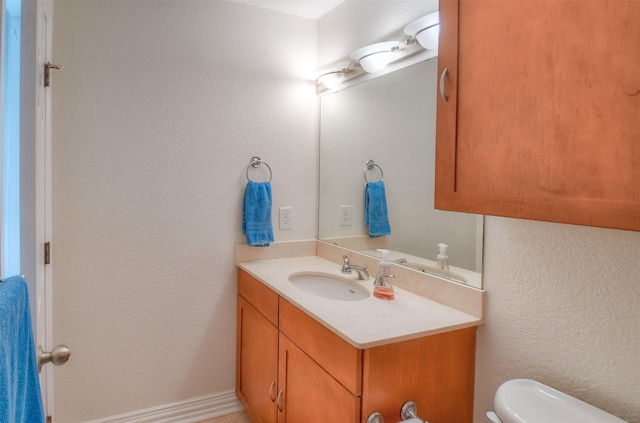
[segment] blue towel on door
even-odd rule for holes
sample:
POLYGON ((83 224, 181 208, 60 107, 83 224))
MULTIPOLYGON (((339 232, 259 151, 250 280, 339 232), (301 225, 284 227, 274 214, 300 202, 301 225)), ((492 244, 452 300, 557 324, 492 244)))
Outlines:
POLYGON ((44 416, 38 374, 36 353, 32 331, 27 283, 19 276, 14 276, 0 283, 0 422, 7 423, 40 423, 44 422, 44 416))
POLYGON ((369 228, 369 234, 371 238, 381 236, 390 235, 391 230, 388 218, 387 204, 386 200, 385 189, 383 181, 379 181, 377 182, 368 182, 365 191, 365 223, 369 228))
POLYGON ((273 230, 271 218, 272 206, 272 199, 271 186, 270 182, 259 182, 249 181, 246 187, 244 200, 243 213, 243 221, 242 226, 243 232, 246 236, 248 245, 253 246, 267 246, 274 241, 273 230))

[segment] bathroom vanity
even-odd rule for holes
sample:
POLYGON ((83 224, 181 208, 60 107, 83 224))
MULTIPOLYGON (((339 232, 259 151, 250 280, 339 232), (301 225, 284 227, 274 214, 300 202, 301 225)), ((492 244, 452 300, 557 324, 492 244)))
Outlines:
MULTIPOLYGON (((396 287, 396 301, 382 301, 371 296, 361 301, 343 301, 327 299, 302 291, 289 281, 289 275, 303 271, 340 273, 340 265, 319 257, 300 257, 239 263, 238 282, 236 393, 254 422, 366 422, 369 415, 376 411, 382 414, 386 422, 399 422, 401 406, 408 400, 416 402, 418 415, 432 423, 472 422, 476 326, 482 323, 482 319, 396 287)), ((360 282, 354 272, 353 282, 372 290, 371 279, 360 282)))

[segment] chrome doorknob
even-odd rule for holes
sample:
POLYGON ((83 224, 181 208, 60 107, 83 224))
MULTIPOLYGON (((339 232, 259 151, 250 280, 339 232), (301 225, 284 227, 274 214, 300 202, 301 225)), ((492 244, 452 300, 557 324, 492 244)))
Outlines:
POLYGON ((38 371, 40 372, 43 365, 51 362, 53 365, 58 366, 65 364, 69 360, 71 353, 69 348, 65 345, 58 345, 49 352, 44 352, 41 346, 38 347, 38 371))

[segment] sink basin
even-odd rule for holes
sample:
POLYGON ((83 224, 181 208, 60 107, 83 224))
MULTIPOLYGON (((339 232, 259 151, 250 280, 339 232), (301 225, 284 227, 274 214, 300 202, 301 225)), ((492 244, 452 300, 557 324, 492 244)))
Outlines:
POLYGON ((363 300, 369 297, 369 291, 363 287, 346 278, 342 278, 334 275, 314 272, 305 272, 301 273, 296 273, 289 276, 289 281, 298 288, 306 292, 322 297, 335 300, 348 301, 354 301, 363 300))
POLYGON ((423 272, 432 274, 443 277, 458 282, 465 283, 469 283, 465 277, 452 272, 449 272, 446 276, 441 274, 440 270, 436 267, 418 263, 413 263, 409 262, 404 264, 406 266, 423 272))

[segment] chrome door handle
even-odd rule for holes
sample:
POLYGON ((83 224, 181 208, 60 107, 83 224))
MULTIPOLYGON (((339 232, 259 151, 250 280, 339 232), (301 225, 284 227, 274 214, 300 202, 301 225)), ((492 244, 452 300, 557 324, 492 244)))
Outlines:
POLYGON ((269 389, 269 396, 271 401, 274 402, 276 401, 276 399, 273 394, 273 388, 275 387, 276 383, 276 381, 272 381, 272 382, 269 389))
POLYGON ((283 390, 280 390, 277 397, 276 404, 279 411, 282 412, 283 410, 282 404, 281 403, 281 399, 283 392, 283 390))
POLYGON ((448 102, 448 97, 445 93, 445 78, 448 72, 448 68, 445 68, 442 73, 440 77, 439 88, 441 97, 445 103, 448 102))
POLYGON ((71 353, 69 348, 65 345, 58 345, 49 352, 44 352, 41 346, 38 347, 38 372, 41 372, 42 366, 50 362, 56 366, 59 366, 64 364, 69 360, 71 353))

